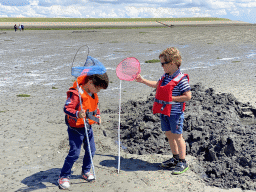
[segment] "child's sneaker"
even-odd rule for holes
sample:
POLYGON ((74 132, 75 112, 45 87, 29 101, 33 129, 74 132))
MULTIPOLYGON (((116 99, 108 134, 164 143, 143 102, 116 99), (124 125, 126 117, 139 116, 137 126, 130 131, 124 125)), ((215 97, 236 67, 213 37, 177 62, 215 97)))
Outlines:
POLYGON ((178 160, 176 160, 176 159, 172 157, 172 158, 166 161, 162 162, 162 164, 160 166, 164 168, 171 168, 176 166, 178 162, 178 160))
POLYGON ((95 180, 95 178, 93 174, 89 172, 85 173, 82 172, 81 174, 83 179, 84 179, 89 182, 95 180))
POLYGON ((172 172, 172 174, 177 175, 177 174, 181 174, 188 170, 188 168, 189 168, 187 163, 185 162, 179 161, 177 165, 172 172))
POLYGON ((58 180, 58 184, 61 189, 69 189, 70 187, 70 183, 69 178, 59 178, 58 180))

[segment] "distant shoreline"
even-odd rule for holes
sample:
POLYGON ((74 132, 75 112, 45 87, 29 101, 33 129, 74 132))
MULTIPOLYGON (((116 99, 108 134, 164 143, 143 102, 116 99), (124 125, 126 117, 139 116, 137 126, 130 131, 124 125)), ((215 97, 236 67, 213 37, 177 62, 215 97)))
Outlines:
POLYGON ((17 20, 18 22, 13 21, 9 22, 2 22, 3 18, 0 23, 0 29, 2 30, 4 29, 9 30, 13 29, 14 25, 24 24, 25 29, 36 30, 63 30, 76 29, 109 28, 107 29, 115 28, 113 29, 120 28, 135 28, 168 27, 186 26, 195 27, 199 26, 201 27, 206 26, 212 26, 210 27, 219 26, 234 25, 238 26, 242 26, 255 25, 250 23, 239 21, 233 21, 225 19, 221 20, 220 19, 216 20, 209 19, 209 20, 204 19, 204 20, 168 20, 159 19, 161 20, 152 19, 152 21, 135 20, 127 21, 118 20, 114 21, 106 20, 106 22, 95 22, 91 21, 85 22, 53 22, 49 21, 49 22, 45 21, 31 22, 25 21, 27 22, 22 22, 22 20, 17 20))
POLYGON ((48 22, 146 22, 165 21, 230 21, 230 20, 225 18, 205 17, 192 17, 172 18, 51 18, 35 17, 37 18, 29 17, 0 17, 0 22, 48 22))

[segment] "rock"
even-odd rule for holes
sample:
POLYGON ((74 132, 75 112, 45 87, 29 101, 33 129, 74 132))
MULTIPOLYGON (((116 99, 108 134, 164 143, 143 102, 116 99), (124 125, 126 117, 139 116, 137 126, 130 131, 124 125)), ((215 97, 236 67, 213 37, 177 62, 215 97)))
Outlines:
MULTIPOLYGON (((197 166, 193 165, 192 170, 197 173, 203 176, 204 180, 210 185, 225 188, 237 188, 256 190, 256 186, 252 184, 256 182, 256 125, 255 120, 256 110, 247 103, 238 102, 236 98, 231 94, 222 93, 217 95, 213 88, 205 89, 201 84, 191 85, 192 98, 191 101, 187 102, 183 129, 184 131, 183 136, 186 141, 187 153, 197 158, 197 166), (250 125, 245 123, 250 121, 250 125)), ((154 153, 159 154, 170 154, 170 148, 168 142, 164 134, 161 130, 161 125, 159 115, 153 115, 152 110, 153 101, 155 92, 148 96, 147 101, 129 101, 122 106, 121 138, 123 145, 127 147, 127 152, 141 155, 154 153)), ((118 114, 118 111, 108 111, 102 112, 110 114, 112 120, 111 115, 118 114)), ((113 138, 117 136, 111 127, 109 129, 112 133, 113 138)), ((112 124, 118 124, 114 120, 112 124)))

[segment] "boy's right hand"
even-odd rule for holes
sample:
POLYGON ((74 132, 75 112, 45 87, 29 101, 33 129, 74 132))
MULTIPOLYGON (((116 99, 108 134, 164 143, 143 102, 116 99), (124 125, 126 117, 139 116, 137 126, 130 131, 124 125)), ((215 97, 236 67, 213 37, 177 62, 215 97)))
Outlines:
POLYGON ((143 81, 143 79, 139 73, 135 79, 136 82, 138 82, 142 83, 143 81))
POLYGON ((86 114, 84 110, 82 109, 83 110, 79 111, 78 116, 80 118, 85 118, 86 116, 86 114))

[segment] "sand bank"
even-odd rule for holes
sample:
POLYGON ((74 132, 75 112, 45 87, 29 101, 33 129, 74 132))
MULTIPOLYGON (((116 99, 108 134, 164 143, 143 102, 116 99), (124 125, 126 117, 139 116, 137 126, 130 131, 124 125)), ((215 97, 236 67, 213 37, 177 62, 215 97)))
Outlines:
POLYGON ((9 22, 0 22, 0 29, 12 29, 15 24, 18 26, 19 24, 23 24, 26 28, 116 28, 114 27, 119 28, 140 27, 161 27, 165 26, 169 27, 180 26, 212 26, 225 26, 229 25, 242 26, 254 25, 253 24, 241 21, 229 21, 222 20, 218 21, 162 21, 154 22, 156 21, 142 22, 25 22, 21 23, 9 22))

